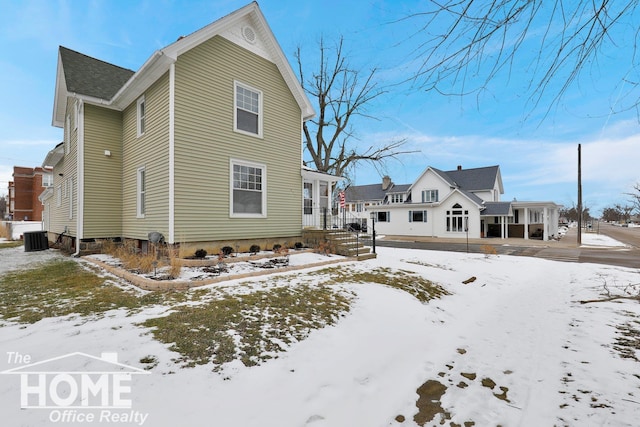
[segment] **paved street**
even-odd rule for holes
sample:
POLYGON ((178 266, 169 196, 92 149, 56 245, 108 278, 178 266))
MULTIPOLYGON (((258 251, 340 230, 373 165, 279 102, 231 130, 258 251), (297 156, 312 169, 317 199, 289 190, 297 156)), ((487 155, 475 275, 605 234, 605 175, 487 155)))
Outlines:
POLYGON ((583 245, 579 247, 577 243, 577 228, 570 228, 565 236, 558 241, 525 240, 512 238, 502 239, 496 238, 474 239, 452 239, 408 236, 386 236, 376 239, 377 246, 461 252, 483 253, 487 249, 482 246, 491 245, 499 255, 531 256, 560 261, 616 265, 633 268, 640 268, 640 228, 624 228, 601 223, 596 225, 592 232, 606 235, 627 245, 627 247, 590 247, 583 245))

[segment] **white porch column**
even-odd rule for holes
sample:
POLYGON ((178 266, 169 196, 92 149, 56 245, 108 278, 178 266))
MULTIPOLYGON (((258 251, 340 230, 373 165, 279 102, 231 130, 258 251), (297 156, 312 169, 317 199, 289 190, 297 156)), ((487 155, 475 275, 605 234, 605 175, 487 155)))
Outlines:
POLYGON ((548 208, 544 206, 543 211, 543 240, 545 241, 549 240, 549 227, 548 208))
POLYGON ((508 219, 509 218, 505 216, 504 218, 505 224, 505 234, 506 238, 509 238, 508 223, 509 225, 508 219))
POLYGON ((529 210, 526 206, 524 209, 524 239, 529 239, 528 231, 529 227, 529 210))

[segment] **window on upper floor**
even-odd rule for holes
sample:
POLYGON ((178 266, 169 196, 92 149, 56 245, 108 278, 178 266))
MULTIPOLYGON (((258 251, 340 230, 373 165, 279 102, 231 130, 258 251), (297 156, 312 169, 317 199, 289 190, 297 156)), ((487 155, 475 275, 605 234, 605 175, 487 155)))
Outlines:
POLYGON ((438 190, 423 190, 422 193, 422 201, 423 203, 427 203, 438 202, 438 190))
POLYGON ((146 210, 146 170, 144 166, 137 169, 136 186, 136 218, 144 218, 146 210))
POLYGON ((230 215, 233 217, 266 217, 266 166, 261 164, 254 163, 237 160, 231 160, 231 176, 232 186, 230 206, 230 215))
POLYGON ((137 106, 136 120, 137 126, 137 137, 141 137, 145 133, 146 127, 146 104, 144 95, 138 99, 136 104, 137 106))
POLYGON ((389 202, 392 203, 403 203, 404 201, 404 194, 402 193, 394 193, 389 195, 389 202))
POLYGON ((42 177, 42 186, 45 187, 51 187, 53 184, 53 175, 51 174, 43 174, 42 177))
POLYGON ((234 90, 235 107, 234 110, 234 131, 256 136, 262 137, 262 92, 235 81, 234 90))

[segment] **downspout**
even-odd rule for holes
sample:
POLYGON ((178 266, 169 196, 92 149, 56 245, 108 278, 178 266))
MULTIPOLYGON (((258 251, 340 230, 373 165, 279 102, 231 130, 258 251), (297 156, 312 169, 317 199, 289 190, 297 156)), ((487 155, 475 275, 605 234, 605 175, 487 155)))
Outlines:
POLYGON ((76 177, 77 183, 76 196, 77 200, 76 207, 76 219, 77 223, 76 228, 76 251, 73 255, 74 257, 78 257, 80 252, 80 243, 83 236, 84 192, 84 104, 82 100, 78 100, 78 115, 77 138, 77 157, 76 161, 77 165, 77 172, 76 177))
POLYGON ((175 116, 174 112, 175 106, 175 63, 170 63, 169 86, 169 154, 169 176, 168 201, 169 205, 168 220, 168 244, 175 244, 175 116))

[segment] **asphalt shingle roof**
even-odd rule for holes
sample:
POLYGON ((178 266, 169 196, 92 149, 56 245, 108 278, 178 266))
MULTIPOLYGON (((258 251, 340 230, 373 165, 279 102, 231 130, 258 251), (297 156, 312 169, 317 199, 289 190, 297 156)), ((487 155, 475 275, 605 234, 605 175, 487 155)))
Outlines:
POLYGON ((492 189, 494 186, 498 171, 499 166, 486 167, 469 169, 464 169, 448 171, 444 172, 450 180, 454 182, 462 189, 469 191, 474 191, 492 189))
POLYGON ((485 208, 480 215, 487 216, 504 216, 508 215, 511 206, 511 202, 484 202, 485 208))
POLYGON ((60 54, 64 72, 66 86, 69 93, 77 93, 83 95, 95 97, 100 99, 109 100, 119 91, 135 72, 88 56, 61 46, 59 47, 60 54))
POLYGON ((386 191, 382 189, 382 184, 378 183, 379 184, 361 185, 348 187, 345 192, 345 198, 347 203, 348 202, 378 200, 384 200, 387 193, 397 193, 406 192, 410 186, 409 184, 397 185, 393 185, 388 189, 386 191))
MULTIPOLYGON (((485 190, 493 188, 498 175, 499 166, 492 166, 479 168, 444 171, 431 167, 431 169, 445 180, 450 185, 459 189, 478 204, 483 203, 481 198, 472 193, 474 191, 485 190)), ((345 192, 345 197, 347 202, 352 202, 366 200, 384 200, 387 193, 405 192, 410 188, 412 184, 393 185, 386 191, 382 190, 382 184, 376 184, 353 186, 349 187, 345 192)))

